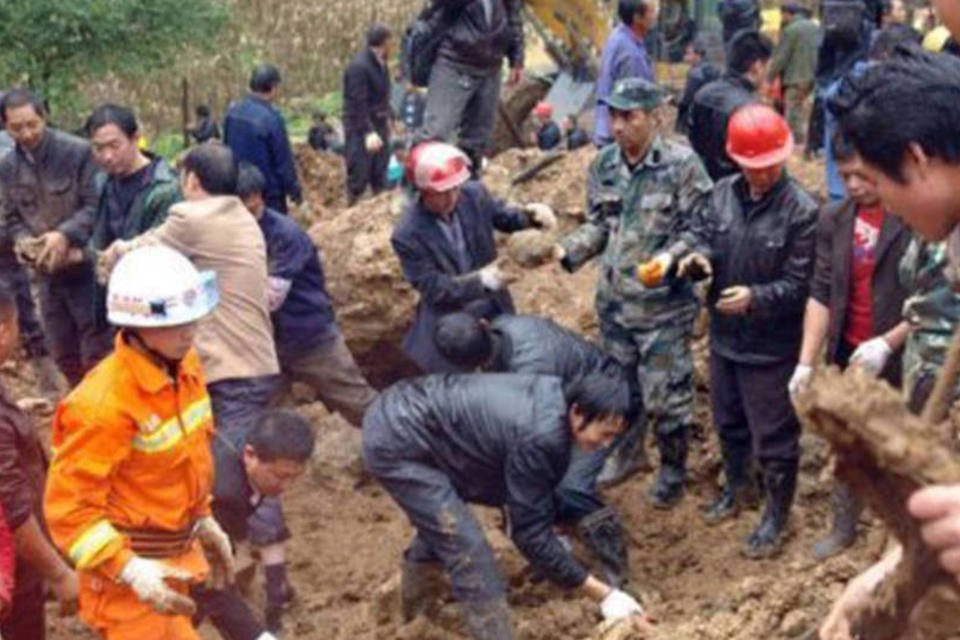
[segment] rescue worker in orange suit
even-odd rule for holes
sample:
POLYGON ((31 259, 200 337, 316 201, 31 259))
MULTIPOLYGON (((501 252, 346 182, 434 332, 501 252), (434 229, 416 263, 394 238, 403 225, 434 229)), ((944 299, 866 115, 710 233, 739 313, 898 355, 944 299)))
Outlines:
POLYGON ((201 364, 193 343, 198 323, 214 309, 219 298, 213 272, 199 273, 186 257, 163 245, 135 249, 121 259, 109 280, 107 298, 108 321, 119 328, 114 349, 59 406, 53 424, 52 442, 55 452, 48 477, 44 509, 52 539, 78 570, 80 585, 80 617, 107 640, 199 640, 190 616, 210 603, 230 599, 234 605, 232 612, 209 612, 218 628, 231 621, 241 627, 231 638, 269 638, 228 585, 234 580, 231 542, 211 515, 213 419, 201 364))

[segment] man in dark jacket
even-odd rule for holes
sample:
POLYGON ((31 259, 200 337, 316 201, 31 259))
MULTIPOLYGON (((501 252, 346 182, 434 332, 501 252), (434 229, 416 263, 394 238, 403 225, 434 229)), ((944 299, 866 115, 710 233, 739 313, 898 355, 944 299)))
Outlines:
MULTIPOLYGON (((20 411, 0 386, 0 503, 17 546, 14 590, 10 615, 0 621, 0 635, 7 640, 42 640, 45 636, 44 597, 46 584, 59 600, 62 613, 69 614, 77 610, 78 586, 76 574, 57 552, 45 533, 42 505, 47 465, 47 457, 31 419, 20 411)), ((8 289, 0 287, 0 360, 7 360, 16 346, 18 337, 15 298, 8 289)))
POLYGON ((299 225, 288 217, 266 207, 263 198, 264 179, 256 167, 246 163, 241 165, 237 183, 237 194, 257 220, 266 241, 270 294, 270 303, 277 353, 282 372, 291 379, 310 385, 329 410, 338 412, 349 422, 359 428, 365 411, 376 395, 355 362, 338 327, 332 302, 325 286, 325 277, 319 251, 299 225))
POLYGON ((219 140, 221 137, 220 129, 213 117, 209 106, 205 104, 200 104, 195 109, 196 125, 189 130, 190 134, 198 144, 202 144, 211 140, 219 140))
POLYGON ((232 150, 237 162, 248 162, 257 166, 266 178, 266 199, 269 207, 282 213, 288 211, 287 198, 298 204, 303 200, 284 120, 272 104, 279 95, 281 80, 280 71, 271 64, 261 64, 254 69, 249 84, 250 94, 229 106, 224 123, 224 141, 232 150))
MULTIPOLYGON (((181 200, 178 179, 165 160, 139 149, 139 129, 134 112, 126 107, 106 103, 94 110, 87 122, 87 132, 90 138, 94 161, 105 171, 98 178, 100 195, 93 221, 92 233, 88 247, 91 253, 106 250, 116 239, 129 240, 162 223, 166 218, 169 207, 181 200)), ((98 326, 106 328, 105 288, 98 286, 96 304, 98 326)))
POLYGON ((478 640, 511 640, 513 636, 503 582, 492 551, 467 503, 503 507, 507 515, 509 536, 533 567, 562 588, 577 588, 600 604, 606 619, 644 614, 635 599, 591 576, 571 555, 552 531, 556 517, 553 494, 564 475, 574 446, 589 451, 608 445, 625 428, 634 397, 621 376, 589 376, 565 393, 559 377, 507 374, 433 375, 400 383, 383 392, 364 418, 363 445, 365 463, 409 517, 417 532, 405 554, 401 584, 401 600, 405 618, 412 618, 424 608, 428 585, 441 567, 449 575, 454 598, 463 605, 470 636, 478 640))
POLYGON ((90 146, 86 141, 47 126, 44 106, 36 96, 25 90, 13 90, 6 94, 0 108, 5 126, 16 142, 16 149, 0 161, 0 186, 4 193, 3 211, 6 227, 17 253, 38 272, 39 297, 45 333, 57 365, 72 387, 112 348, 111 332, 97 327, 94 309, 95 281, 92 263, 82 260, 82 250, 90 239, 97 198, 94 166, 90 146), (38 244, 40 249, 34 254, 30 248, 38 244))
POLYGON ((689 114, 696 93, 707 84, 719 78, 721 73, 713 63, 705 59, 706 50, 702 40, 698 37, 688 45, 685 53, 684 60, 689 66, 684 91, 677 107, 677 115, 675 128, 677 132, 685 135, 689 133, 689 114))
POLYGON ((696 94, 689 112, 688 134, 691 145, 701 158, 711 178, 716 181, 725 176, 737 173, 737 167, 726 154, 726 141, 727 123, 732 113, 743 105, 760 101, 757 91, 766 78, 766 68, 772 53, 772 46, 769 39, 756 32, 748 32, 738 34, 730 44, 725 75, 701 88, 696 94))
POLYGON ((388 63, 391 41, 391 31, 383 24, 375 24, 369 29, 366 39, 367 47, 355 56, 345 69, 343 76, 343 119, 345 139, 345 154, 347 169, 347 186, 348 204, 352 204, 361 197, 369 185, 375 195, 386 188, 386 176, 390 153, 390 126, 392 117, 390 103, 391 85, 388 63))
POLYGON ((544 205, 530 205, 525 209, 516 208, 492 197, 480 182, 467 182, 470 177, 469 160, 456 148, 443 143, 423 143, 413 150, 414 182, 420 194, 418 200, 412 203, 394 229, 390 242, 400 261, 405 277, 419 293, 420 297, 413 325, 405 337, 403 347, 408 356, 426 373, 460 371, 438 352, 434 338, 436 322, 440 316, 457 311, 466 311, 478 317, 492 318, 515 310, 507 288, 508 279, 496 262, 497 253, 493 230, 510 233, 533 226, 554 227, 556 222, 553 212, 544 205))
MULTIPOLYGON (((902 350, 911 326, 902 319, 903 306, 909 292, 900 282, 899 266, 912 237, 902 222, 883 208, 873 186, 863 178, 860 158, 846 140, 837 134, 832 145, 848 196, 842 201, 826 205, 820 214, 817 233, 815 269, 805 313, 803 339, 798 364, 790 381, 790 392, 795 393, 808 385, 817 359, 825 342, 827 363, 845 367, 849 364, 856 364, 885 379, 894 387, 900 387, 902 350)), ((833 526, 829 536, 815 545, 813 554, 819 560, 832 556, 853 544, 856 538, 856 526, 863 507, 849 486, 837 481, 833 497, 833 526)))
POLYGON ((727 485, 705 515, 711 523, 735 516, 745 487, 751 455, 761 463, 766 502, 761 521, 744 546, 744 554, 754 559, 778 554, 796 486, 800 428, 786 387, 795 366, 801 338, 801 321, 813 264, 817 210, 815 202, 783 169, 795 143, 784 117, 765 105, 742 106, 730 119, 728 150, 743 172, 718 182, 707 206, 688 234, 696 252, 680 261, 677 275, 713 274, 707 300, 710 310, 710 353, 711 405, 722 448, 727 485))
MULTIPOLYGON (((454 313, 439 319, 436 336, 437 346, 446 358, 465 368, 497 373, 523 373, 555 376, 561 379, 566 390, 576 386, 585 377, 595 375, 616 375, 626 377, 620 365, 595 345, 548 319, 526 315, 502 315, 491 322, 463 313, 454 313)), ((605 505, 596 490, 596 480, 606 458, 607 449, 589 453, 575 451, 566 475, 556 491, 558 521, 577 524, 577 531, 584 543, 603 563, 608 581, 619 586, 626 578, 627 556, 621 521, 613 508, 605 505)))
POLYGON ((522 0, 431 0, 446 6, 436 14, 436 28, 445 34, 430 75, 423 126, 419 140, 441 140, 454 143, 454 135, 459 134, 458 144, 471 160, 475 175, 480 171, 483 154, 489 143, 499 103, 502 64, 505 57, 510 65, 509 84, 516 84, 521 80, 524 61, 524 34, 521 12, 522 0))

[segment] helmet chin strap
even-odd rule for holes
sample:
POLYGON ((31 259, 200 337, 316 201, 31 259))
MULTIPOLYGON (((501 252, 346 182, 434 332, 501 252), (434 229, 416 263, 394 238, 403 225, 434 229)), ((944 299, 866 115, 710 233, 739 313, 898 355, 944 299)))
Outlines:
POLYGON ((125 328, 123 331, 125 337, 139 349, 147 355, 170 374, 175 377, 178 371, 182 359, 170 359, 149 346, 139 333, 133 328, 125 328))

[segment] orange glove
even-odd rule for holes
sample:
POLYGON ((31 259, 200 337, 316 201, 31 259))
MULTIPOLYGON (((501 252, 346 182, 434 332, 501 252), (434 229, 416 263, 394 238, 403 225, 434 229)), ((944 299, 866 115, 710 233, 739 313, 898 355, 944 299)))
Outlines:
POLYGON ((671 266, 673 261, 672 257, 668 253, 663 253, 656 256, 652 259, 637 266, 637 279, 646 287, 651 288, 661 286, 665 277, 671 266))

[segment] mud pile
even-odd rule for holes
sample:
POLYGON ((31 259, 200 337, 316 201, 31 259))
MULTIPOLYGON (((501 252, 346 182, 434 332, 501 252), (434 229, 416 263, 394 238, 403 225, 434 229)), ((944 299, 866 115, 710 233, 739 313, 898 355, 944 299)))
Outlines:
POLYGON ((345 183, 345 166, 342 156, 331 153, 321 153, 314 150, 306 143, 294 144, 294 153, 298 167, 304 197, 307 207, 294 212, 294 216, 302 226, 308 228, 331 213, 344 208, 346 204, 345 183))

